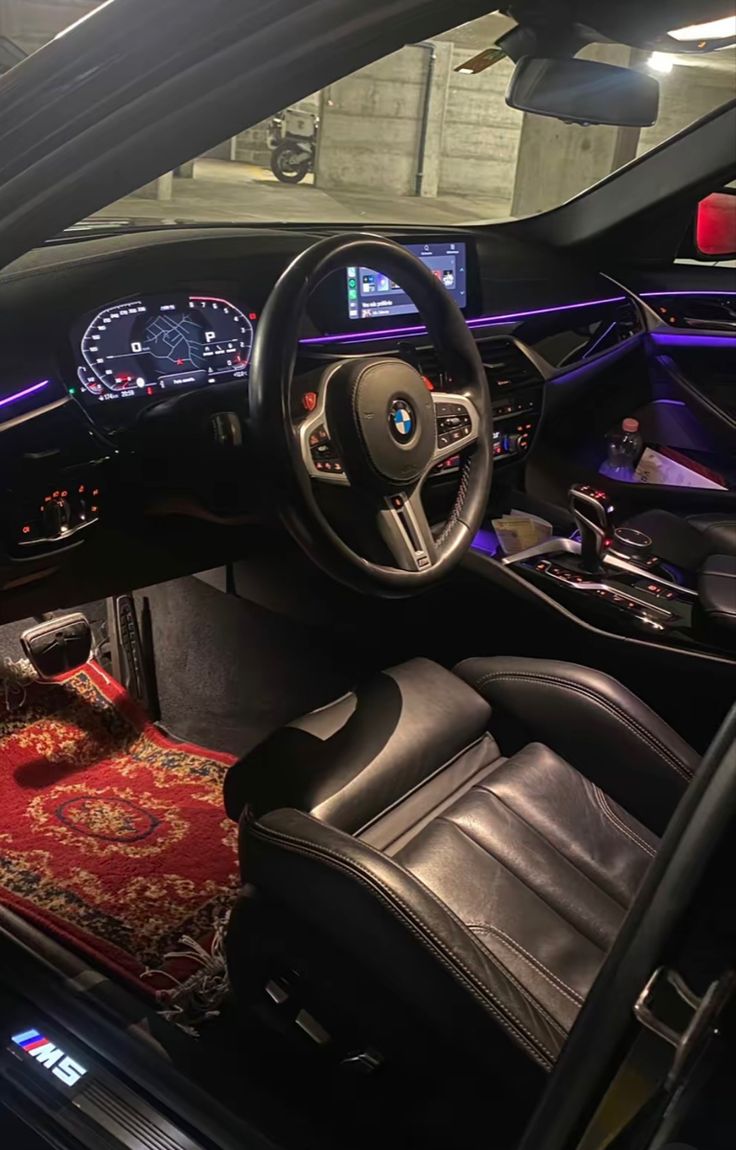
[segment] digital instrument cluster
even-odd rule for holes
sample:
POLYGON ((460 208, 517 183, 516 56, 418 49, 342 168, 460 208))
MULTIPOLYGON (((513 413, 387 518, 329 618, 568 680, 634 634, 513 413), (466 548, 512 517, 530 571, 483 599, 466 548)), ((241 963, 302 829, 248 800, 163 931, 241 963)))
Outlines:
POLYGON ((82 321, 74 337, 77 365, 78 393, 81 399, 107 404, 121 400, 150 399, 175 391, 238 378, 247 379, 254 337, 256 313, 244 311, 228 300, 213 296, 182 293, 142 296, 110 305, 82 321))

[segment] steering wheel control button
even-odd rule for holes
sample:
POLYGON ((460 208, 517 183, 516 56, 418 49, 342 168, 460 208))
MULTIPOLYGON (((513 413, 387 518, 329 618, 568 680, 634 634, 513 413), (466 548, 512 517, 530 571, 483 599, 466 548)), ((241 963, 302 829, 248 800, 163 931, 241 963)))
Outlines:
POLYGON ((308 441, 311 458, 315 469, 322 474, 344 474, 344 468, 324 425, 320 424, 310 433, 308 441))
POLYGON ((410 401, 404 398, 396 398, 389 404, 388 417, 390 429, 396 441, 403 444, 408 443, 417 430, 417 419, 410 401))

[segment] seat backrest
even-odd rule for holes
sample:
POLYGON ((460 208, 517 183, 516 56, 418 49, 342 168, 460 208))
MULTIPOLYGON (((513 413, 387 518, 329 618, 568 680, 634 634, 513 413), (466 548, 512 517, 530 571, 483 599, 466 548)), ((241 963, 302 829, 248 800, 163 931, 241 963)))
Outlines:
POLYGON ((456 676, 426 659, 416 659, 375 676, 353 693, 280 729, 229 771, 224 784, 226 809, 231 817, 238 820, 245 809, 255 818, 281 807, 294 807, 352 835, 358 834, 441 771, 485 733, 491 709, 484 699, 456 676))
MULTIPOLYGON (((529 1002, 519 986, 444 903, 393 857, 418 831, 504 760, 487 729, 491 708, 473 689, 440 666, 420 658, 385 672, 349 696, 284 728, 230 771, 225 787, 228 813, 240 817, 241 869, 256 898, 246 895, 232 912, 228 941, 228 960, 233 988, 243 998, 254 995, 272 971, 298 969, 321 1005, 341 996, 339 1008, 358 1020, 358 1032, 380 1043, 388 1031, 441 1036, 442 1059, 463 1058, 494 1073, 513 1065, 519 1084, 550 1066, 560 1043, 559 1032, 542 1033, 529 1019, 529 1002)), ((437 1058, 437 1042, 427 1041, 423 1054, 437 1058)))

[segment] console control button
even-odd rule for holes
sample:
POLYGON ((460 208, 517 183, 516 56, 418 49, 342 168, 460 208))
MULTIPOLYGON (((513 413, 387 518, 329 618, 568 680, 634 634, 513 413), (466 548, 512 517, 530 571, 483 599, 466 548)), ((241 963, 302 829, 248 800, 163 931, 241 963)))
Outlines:
POLYGON ((97 521, 100 515, 102 495, 96 482, 81 482, 77 479, 68 481, 68 486, 60 486, 43 494, 38 505, 31 507, 20 526, 16 540, 19 547, 29 547, 63 542, 97 521))

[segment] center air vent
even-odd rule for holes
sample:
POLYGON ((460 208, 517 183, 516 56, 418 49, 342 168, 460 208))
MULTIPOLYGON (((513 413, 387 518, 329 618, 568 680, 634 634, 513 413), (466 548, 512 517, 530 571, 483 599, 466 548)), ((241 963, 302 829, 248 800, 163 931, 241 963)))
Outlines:
POLYGON ((493 397, 518 388, 542 382, 542 375, 522 350, 510 340, 489 340, 478 343, 479 349, 493 397))
POLYGON ((436 350, 432 347, 422 347, 412 351, 412 354, 405 357, 425 378, 429 380, 435 389, 444 390, 449 387, 450 382, 437 354, 436 350))

